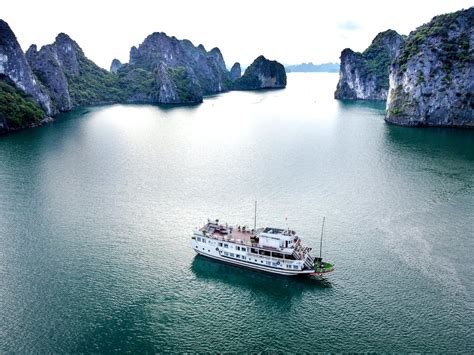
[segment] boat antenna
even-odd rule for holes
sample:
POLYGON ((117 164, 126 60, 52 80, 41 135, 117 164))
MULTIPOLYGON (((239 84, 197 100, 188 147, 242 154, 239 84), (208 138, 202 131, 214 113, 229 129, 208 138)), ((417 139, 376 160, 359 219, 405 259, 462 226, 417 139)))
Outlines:
POLYGON ((323 217, 322 227, 321 231, 320 246, 320 260, 322 257, 322 249, 323 239, 324 227, 325 221, 325 217, 323 217))
POLYGON ((257 200, 255 200, 255 205, 254 220, 254 230, 256 233, 256 229, 257 213, 257 200))

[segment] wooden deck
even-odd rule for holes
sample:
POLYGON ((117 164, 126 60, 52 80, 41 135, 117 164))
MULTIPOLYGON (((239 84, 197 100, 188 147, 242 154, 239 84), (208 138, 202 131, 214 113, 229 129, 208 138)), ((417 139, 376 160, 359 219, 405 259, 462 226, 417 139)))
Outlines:
POLYGON ((233 232, 232 233, 224 234, 219 233, 221 232, 216 231, 211 234, 216 237, 218 239, 223 239, 225 240, 226 238, 235 240, 235 241, 239 240, 243 242, 247 242, 250 243, 251 232, 243 232, 235 229, 231 231, 233 232))

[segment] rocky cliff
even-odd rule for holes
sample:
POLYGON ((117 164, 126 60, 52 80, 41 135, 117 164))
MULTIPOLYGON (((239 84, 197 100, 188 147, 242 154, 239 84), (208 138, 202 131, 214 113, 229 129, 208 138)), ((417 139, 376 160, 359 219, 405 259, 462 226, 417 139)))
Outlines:
POLYGON ((41 82, 47 89, 52 101, 54 114, 63 111, 67 111, 76 106, 120 102, 124 97, 116 76, 99 67, 86 57, 79 45, 66 34, 60 33, 53 44, 44 46, 38 51, 36 46, 32 45, 25 54, 33 71, 41 82))
POLYGON ((201 102, 203 95, 213 94, 229 90, 230 86, 230 78, 222 55, 219 49, 215 48, 208 52, 202 45, 196 46, 188 40, 179 40, 174 37, 169 37, 164 33, 158 32, 150 35, 138 47, 131 47, 129 64, 121 66, 117 73, 123 77, 126 76, 128 81, 132 81, 131 101, 137 98, 145 102, 172 103, 188 103, 201 102), (148 77, 148 80, 141 89, 134 80, 136 76, 148 77), (164 83, 165 87, 160 87, 164 83))
POLYGON ((129 63, 122 64, 119 60, 114 60, 109 71, 102 69, 87 58, 79 45, 66 34, 60 33, 52 44, 46 45, 38 49, 36 45, 31 46, 24 55, 13 33, 6 23, 0 20, 0 133, 11 130, 41 124, 47 115, 55 115, 78 106, 122 102, 172 104, 190 104, 202 102, 204 95, 219 93, 232 89, 234 83, 239 83, 239 88, 247 90, 284 87, 286 83, 286 74, 281 64, 266 60, 263 56, 258 58, 246 72, 244 76, 240 78, 240 66, 237 62, 233 67, 232 78, 226 67, 222 54, 218 48, 207 51, 203 45, 194 46, 189 40, 179 40, 164 33, 154 33, 149 36, 137 47, 131 47, 129 63))
POLYGON ((230 79, 231 81, 235 81, 241 77, 241 68, 240 63, 236 62, 232 67, 230 71, 230 79))
POLYGON ((61 111, 69 111, 72 107, 71 99, 69 93, 68 83, 62 67, 62 63, 60 62, 56 48, 54 45, 43 46, 39 52, 36 45, 32 45, 26 52, 26 57, 32 69, 39 79, 47 89, 53 105, 53 113, 57 113, 61 111))
POLYGON ((11 80, 7 85, 12 83, 23 93, 31 97, 32 100, 40 105, 47 115, 52 114, 51 102, 47 94, 34 75, 14 34, 7 23, 0 19, 0 75, 5 79, 11 80))
POLYGON ((236 90, 252 90, 274 88, 282 88, 286 87, 287 79, 285 70, 283 65, 275 61, 268 60, 263 56, 259 56, 246 70, 242 77, 234 82, 233 87, 236 90))
POLYGON ((118 70, 122 67, 122 63, 117 59, 113 59, 112 64, 111 62, 110 72, 113 73, 117 73, 118 70))
POLYGON ((443 126, 474 127, 474 7, 469 9, 435 17, 432 21, 418 28, 409 35, 391 69, 386 121, 395 124, 413 126, 443 126))
POLYGON ((341 54, 340 76, 335 95, 335 99, 386 100, 389 86, 389 72, 390 64, 398 54, 400 46, 403 42, 403 37, 393 30, 388 30, 377 35, 369 47, 362 53, 355 52, 348 48, 344 49, 341 54))

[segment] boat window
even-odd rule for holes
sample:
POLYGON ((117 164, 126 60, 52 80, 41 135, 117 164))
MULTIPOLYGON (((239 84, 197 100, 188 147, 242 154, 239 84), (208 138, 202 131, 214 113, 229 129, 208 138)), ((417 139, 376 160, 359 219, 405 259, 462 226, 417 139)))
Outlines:
POLYGON ((240 255, 238 254, 235 255, 237 256, 235 257, 240 258, 240 255))
POLYGON ((243 251, 246 251, 246 248, 245 247, 241 247, 242 252, 243 251))
POLYGON ((224 248, 228 248, 228 244, 224 244, 224 248))
POLYGON ((259 250, 259 254, 261 255, 270 256, 270 252, 265 250, 259 250))
POLYGON ((244 256, 240 257, 244 260, 246 260, 246 256, 244 256))
POLYGON ((283 258, 283 254, 275 252, 272 252, 272 256, 276 258, 283 258))
POLYGON ((258 250, 253 248, 250 249, 252 253, 258 254, 258 250))
POLYGON ((284 257, 286 260, 295 260, 293 255, 289 255, 285 254, 284 257))
POLYGON ((240 250, 240 247, 238 246, 236 246, 236 250, 240 250))
POLYGON ((206 241, 203 237, 202 239, 202 242, 205 243, 206 243, 206 241))
POLYGON ((221 248, 223 243, 220 242, 218 244, 221 248))
POLYGON ((295 269, 298 269, 298 265, 293 265, 294 270, 295 269))
POLYGON ((228 256, 228 253, 226 252, 223 253, 225 254, 223 255, 228 256))
POLYGON ((201 240, 201 239, 202 238, 198 237, 196 238, 199 243, 201 240))
POLYGON ((231 256, 229 257, 234 257, 234 254, 232 253, 228 254, 231 256))

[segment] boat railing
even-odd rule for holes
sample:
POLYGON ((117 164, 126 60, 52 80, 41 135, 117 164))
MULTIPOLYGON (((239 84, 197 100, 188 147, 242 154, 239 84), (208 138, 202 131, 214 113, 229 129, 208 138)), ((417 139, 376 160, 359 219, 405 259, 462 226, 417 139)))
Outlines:
MULTIPOLYGON (((246 241, 239 239, 230 238, 225 236, 218 236, 212 233, 207 233, 209 232, 202 231, 205 237, 217 240, 229 242, 248 246, 253 247, 259 247, 258 243, 254 243, 246 241)), ((253 236, 252 234, 251 237, 253 236)))
MULTIPOLYGON (((261 246, 257 243, 253 243, 251 242, 229 237, 224 235, 217 235, 213 233, 208 232, 204 230, 201 230, 203 236, 216 240, 228 242, 247 246, 273 251, 271 250, 281 252, 286 248, 275 248, 267 246, 261 246)), ((297 244, 293 249, 293 254, 297 260, 304 260, 311 250, 311 248, 300 245, 302 244, 297 244)), ((250 238, 256 237, 255 235, 251 233, 250 238)))
MULTIPOLYGON (((207 233, 203 235, 208 238, 226 242, 229 242, 257 248, 264 249, 256 243, 253 243, 227 237, 223 236, 219 236, 212 234, 207 234, 207 233)), ((304 261, 304 257, 303 259, 299 259, 291 260, 269 256, 261 254, 259 254, 255 256, 257 256, 265 259, 272 262, 279 262, 285 264, 292 264, 296 261, 300 261, 298 262, 304 261)), ((277 251, 281 251, 275 248, 271 248, 277 251)), ((254 254, 250 253, 249 256, 250 257, 254 254)))

